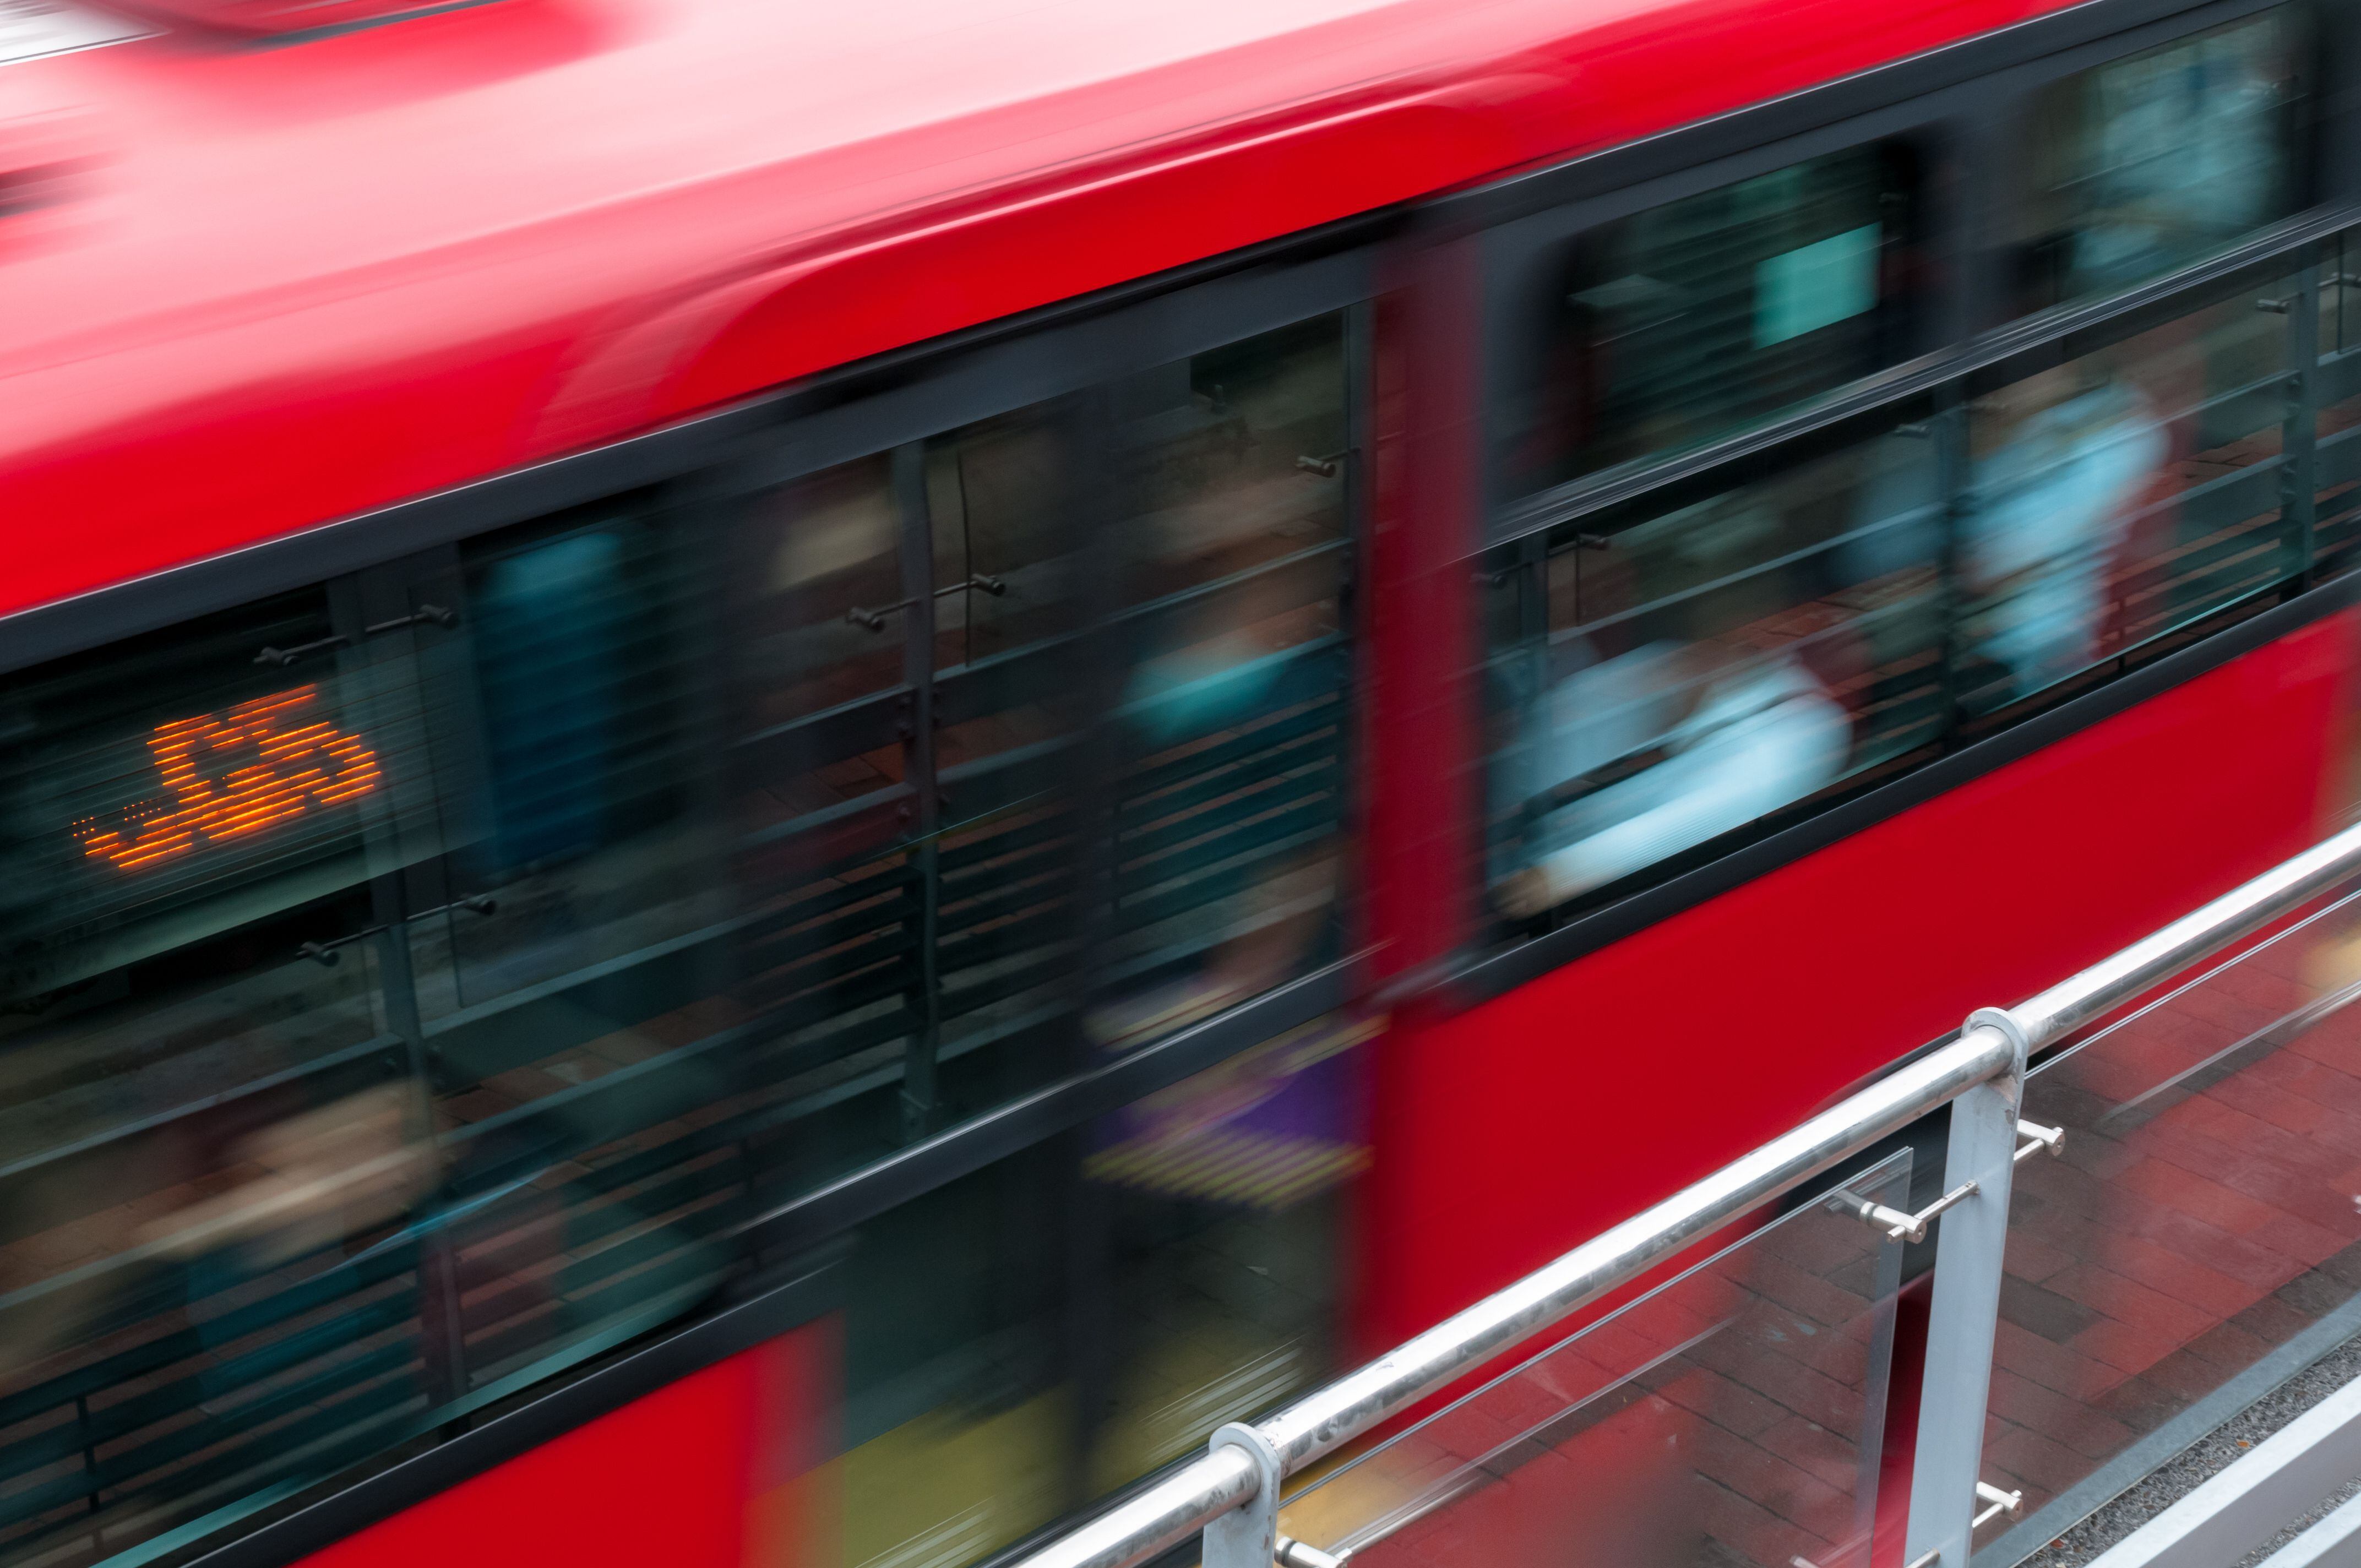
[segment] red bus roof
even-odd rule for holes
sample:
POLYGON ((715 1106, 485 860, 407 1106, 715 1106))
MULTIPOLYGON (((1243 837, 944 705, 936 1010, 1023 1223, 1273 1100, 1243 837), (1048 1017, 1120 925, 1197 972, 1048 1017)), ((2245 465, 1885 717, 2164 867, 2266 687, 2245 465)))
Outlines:
POLYGON ((829 366, 1538 161, 1693 121, 2024 18, 2039 0, 926 0, 783 5, 776 0, 503 0, 357 31, 264 47, 174 33, 0 66, 0 159, 7 125, 66 127, 96 155, 60 207, 1 219, 0 614, 46 602, 654 426, 829 366))

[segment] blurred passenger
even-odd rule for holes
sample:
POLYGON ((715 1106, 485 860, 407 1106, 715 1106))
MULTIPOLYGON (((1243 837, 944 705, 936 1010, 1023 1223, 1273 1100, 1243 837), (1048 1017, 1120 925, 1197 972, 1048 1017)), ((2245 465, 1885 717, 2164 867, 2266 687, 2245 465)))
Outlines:
MULTIPOLYGON (((1282 574, 1264 573, 1200 602, 1185 614, 1166 650, 1137 663, 1115 716, 1124 762, 1135 764, 1208 745, 1273 716, 1319 700, 1335 689, 1332 650, 1296 642, 1299 598, 1282 574)), ((1211 882, 1186 941, 1200 949, 1181 969, 1099 1006, 1087 1022, 1088 1033, 1104 1047, 1125 1048, 1198 1021, 1270 988, 1319 960, 1323 948, 1333 948, 1337 867, 1334 844, 1324 839, 1273 863, 1222 861, 1174 872, 1211 882)), ((1260 773, 1240 783, 1247 787, 1267 782, 1260 773)))
POLYGON ((142 1237, 181 1257, 235 1256, 258 1272, 349 1238, 366 1235, 404 1214, 434 1184, 433 1146, 412 1128, 413 1090, 406 1083, 386 1084, 280 1120, 237 1141, 222 1165, 236 1184, 153 1223, 142 1237))
POLYGON ((1714 643, 1663 641, 1577 670, 1529 708, 1519 768, 1509 770, 1526 817, 1523 853, 1530 862, 1500 882, 1497 901, 1511 916, 1529 917, 1584 892, 1620 879, 1816 792, 1839 776, 1850 749, 1850 718, 1811 671, 1790 652, 1752 652, 1714 643))
MULTIPOLYGON (((280 1119, 238 1140, 226 1150, 214 1175, 234 1183, 148 1224, 137 1238, 144 1246, 183 1266, 189 1313, 203 1347, 217 1354, 239 1332, 225 1321, 224 1294, 261 1275, 335 1246, 348 1250, 400 1221, 433 1190, 435 1173, 433 1148, 415 1124, 414 1090, 393 1082, 280 1119)), ((217 1364, 196 1372, 209 1398, 228 1392, 217 1364)))
POLYGON ((1559 557, 1573 565, 1574 598, 1552 609, 1565 629, 1552 636, 1545 689, 1530 689, 1508 706, 1517 718, 1495 781, 1494 817, 1513 839, 1513 861, 1495 867, 1495 902, 1520 919, 1653 865, 1814 793, 1839 776, 1851 752, 1852 718, 1824 680, 1830 662, 1845 662, 1844 636, 1797 613, 1828 589, 1823 564, 1796 561, 1797 548, 1843 526, 1826 476, 1806 468, 1618 530, 1606 543, 1559 557))
POLYGON ((1998 667, 1997 680, 1970 683, 1970 707, 1997 707, 2078 673, 2096 659, 2109 606, 2109 576, 2126 528, 2170 449, 2166 429, 2144 394, 2122 377, 2090 380, 2087 361, 2031 377, 1990 400, 1992 416, 1976 418, 1972 477, 1960 527, 1960 570, 1971 605, 1964 621, 1970 656, 1998 667))

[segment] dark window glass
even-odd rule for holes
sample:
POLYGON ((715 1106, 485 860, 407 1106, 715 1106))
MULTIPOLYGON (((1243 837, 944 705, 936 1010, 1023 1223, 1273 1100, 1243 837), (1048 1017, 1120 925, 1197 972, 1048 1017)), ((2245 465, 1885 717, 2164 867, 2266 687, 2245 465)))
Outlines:
POLYGON ((1338 1371, 1345 1180, 1366 1161, 1356 1029, 1339 1020, 1317 1025, 1183 1082, 1078 1134, 1015 1157, 862 1227, 848 1266, 843 1561, 957 1567, 1202 1446, 1213 1426, 1270 1409, 1338 1371))
POLYGON ((399 782, 421 771, 414 731, 389 712, 376 671, 345 646, 319 596, 301 595, 5 679, 0 700, 0 1561, 80 1562, 153 1538, 270 1486, 303 1481, 397 1432, 448 1391, 447 1367, 419 1327, 425 1283, 416 1220, 437 1179, 428 1105, 390 1003, 400 956, 376 928, 404 833, 399 782))
MULTIPOLYGON (((201 1541, 267 1500, 448 1429, 475 1410, 708 1303, 736 1269, 747 1217, 1037 1085, 1213 1018, 1339 957, 1348 945, 1344 324, 1332 316, 926 439, 710 510, 625 497, 0 682, 0 1563, 84 1563, 181 1528, 201 1541)), ((1364 1029, 1304 1007, 1225 1064, 961 1191, 876 1233, 922 1240, 885 1260, 854 1314, 855 1530, 890 1535, 918 1510, 862 1500, 863 1475, 950 1489, 989 1474, 909 1561, 968 1555, 1201 1440, 1200 1411, 1294 1389, 1327 1365, 1328 1212, 1362 1152, 1342 1062, 1364 1029)))
MULTIPOLYGON (((1494 551, 1487 578, 1492 724, 1488 872, 1495 907, 1510 921, 1527 921, 1714 852, 1706 847, 1872 771, 1904 764, 1926 742, 2004 722, 2028 701, 2076 689, 2126 655, 2169 646, 2174 632, 2275 588, 2300 568, 2300 538, 2281 507, 2290 316, 2243 293, 1989 388, 1955 414, 1921 418, 1870 436, 1825 435, 1742 476, 1706 476, 1494 551)), ((2291 280, 2265 298, 2273 306, 2298 290, 2291 280)))
POLYGON ((618 507, 471 546, 462 553, 467 638, 420 632, 437 719, 432 729, 450 840, 447 885, 429 889, 428 904, 496 894, 494 916, 460 909, 416 927, 430 1015, 445 1006, 464 1008, 710 925, 727 912, 714 882, 719 850, 698 797, 698 757, 709 751, 695 672, 707 666, 692 619, 701 596, 683 532, 646 510, 618 507))
POLYGON ((469 543, 447 583, 458 625, 413 632, 412 665, 433 748, 444 853, 407 873, 411 976, 433 1078, 447 1208, 435 1240, 451 1260, 463 1385, 469 1393, 561 1365, 620 1332, 663 1318, 712 1287, 730 1260, 712 1232, 744 1194, 745 1171, 730 1139, 733 1062, 709 1037, 726 1021, 713 999, 730 911, 709 764, 714 748, 696 531, 648 505, 620 502, 469 543))
POLYGON ((2290 8, 2281 8, 2077 73, 2043 88, 2035 97, 2026 133, 2013 225, 2014 309, 2025 313, 2125 288, 2194 262, 2294 212, 2301 203, 2300 93, 2295 65, 2301 18, 2290 8))
POLYGON ((2350 232, 2336 240, 2320 269, 2318 286, 2315 455, 2315 543, 2317 565, 2331 571, 2349 567, 2361 545, 2361 245, 2350 232))
POLYGON ((1510 461, 1520 488, 1528 489, 1704 442, 1784 411, 1906 357, 1914 349, 1913 302, 1923 288, 1919 225, 1920 157, 1915 146, 1895 142, 1845 150, 1642 212, 1577 237, 1546 273, 1547 298, 1539 302, 1542 352, 1510 461))

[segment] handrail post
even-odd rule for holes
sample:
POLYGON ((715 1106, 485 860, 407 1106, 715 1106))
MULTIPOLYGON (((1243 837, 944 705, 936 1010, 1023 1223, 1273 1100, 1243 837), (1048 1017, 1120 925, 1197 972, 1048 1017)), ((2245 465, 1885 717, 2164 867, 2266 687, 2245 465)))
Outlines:
POLYGON ((1966 1091, 1951 1102, 1944 1184, 1947 1194, 1973 1182, 1976 1190, 1941 1217, 1915 1445, 1904 1561, 1905 1568, 1968 1568, 2008 1224, 2011 1183, 2018 1141, 2016 1126, 2028 1045, 2026 1030, 2009 1013, 1987 1008, 1971 1016, 1965 1032, 1989 1028, 2009 1038, 2015 1061, 2011 1069, 1966 1091))
POLYGON ((1268 1437, 1251 1424, 1234 1422, 1222 1427, 1212 1435, 1208 1451, 1217 1453, 1226 1446, 1243 1450, 1254 1462, 1257 1481, 1256 1492, 1204 1526, 1202 1537, 1202 1568, 1272 1568, 1277 1552, 1277 1524, 1283 1472, 1279 1458, 1268 1437))

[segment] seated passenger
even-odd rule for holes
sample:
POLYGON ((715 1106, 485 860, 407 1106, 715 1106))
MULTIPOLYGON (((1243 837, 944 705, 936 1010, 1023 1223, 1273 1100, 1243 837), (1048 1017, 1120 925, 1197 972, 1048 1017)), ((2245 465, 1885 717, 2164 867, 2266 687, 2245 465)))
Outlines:
POLYGON ((1521 855, 1528 863, 1499 881, 1495 898, 1510 916, 1527 918, 1581 893, 1623 877, 1814 793, 1839 776, 1850 748, 1850 720, 1844 708, 1793 653, 1748 654, 1713 644, 1656 641, 1563 678, 1528 710, 1518 763, 1506 770, 1526 818, 1521 855))
POLYGON ((2013 395, 2031 394, 2037 411, 2019 418, 1990 450, 1978 455, 1960 526, 1960 571, 1972 605, 1965 621, 1970 653, 1999 667, 1999 679, 1968 693, 1971 707, 1996 707, 2078 673, 2096 661, 2107 610, 2109 577, 2118 545, 2138 503, 2169 453, 2166 430, 2137 389, 2114 380, 2048 401, 2049 377, 2072 373, 2070 366, 2010 389, 2013 395))

